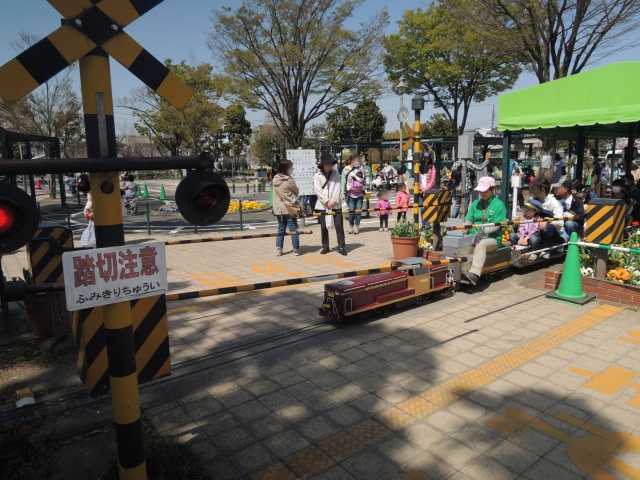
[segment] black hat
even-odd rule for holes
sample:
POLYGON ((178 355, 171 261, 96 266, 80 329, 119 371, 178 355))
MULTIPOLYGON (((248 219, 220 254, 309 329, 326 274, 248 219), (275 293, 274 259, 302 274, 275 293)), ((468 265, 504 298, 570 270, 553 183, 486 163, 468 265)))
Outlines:
POLYGON ((337 163, 337 162, 332 155, 328 153, 326 153, 322 154, 319 164, 317 166, 321 166, 329 164, 333 165, 337 163))

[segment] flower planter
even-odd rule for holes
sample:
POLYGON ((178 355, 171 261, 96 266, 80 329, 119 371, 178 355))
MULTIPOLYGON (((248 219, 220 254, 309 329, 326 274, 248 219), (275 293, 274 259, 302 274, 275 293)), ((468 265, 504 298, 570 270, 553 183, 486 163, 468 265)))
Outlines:
POLYGON ((441 258, 442 251, 426 250, 421 250, 422 254, 418 256, 420 256, 426 260, 429 261, 439 261, 441 258))
POLYGON ((392 236, 391 239, 393 247, 394 255, 394 260, 401 260, 407 258, 416 257, 418 253, 418 247, 420 239, 420 236, 412 237, 396 237, 392 236))

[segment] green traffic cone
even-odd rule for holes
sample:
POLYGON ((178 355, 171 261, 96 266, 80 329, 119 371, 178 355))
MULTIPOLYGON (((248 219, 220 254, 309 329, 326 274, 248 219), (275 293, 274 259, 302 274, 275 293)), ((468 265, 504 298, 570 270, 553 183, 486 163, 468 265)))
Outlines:
POLYGON ((144 189, 143 198, 149 198, 148 188, 146 183, 145 181, 144 189))
POLYGON ((582 305, 586 304, 596 296, 587 294, 582 290, 582 276, 580 270, 579 247, 575 244, 578 240, 578 235, 575 231, 571 236, 564 265, 563 271, 558 289, 546 295, 547 298, 582 305))
POLYGON ((141 198, 142 196, 142 192, 141 188, 139 184, 136 185, 137 192, 136 196, 141 198))
POLYGON ((159 200, 160 200, 164 201, 168 199, 167 198, 165 192, 165 188, 163 184, 161 184, 161 190, 159 200))

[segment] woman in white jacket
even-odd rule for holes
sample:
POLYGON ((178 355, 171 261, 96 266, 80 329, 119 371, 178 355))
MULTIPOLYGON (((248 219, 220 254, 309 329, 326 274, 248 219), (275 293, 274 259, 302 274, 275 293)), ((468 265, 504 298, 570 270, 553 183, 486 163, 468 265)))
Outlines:
MULTIPOLYGON (((314 178, 314 188, 317 201, 315 208, 315 212, 324 213, 332 211, 337 214, 331 216, 336 231, 338 244, 340 254, 346 256, 345 234, 344 232, 341 199, 341 178, 339 173, 333 168, 336 162, 331 154, 326 153, 322 155, 319 165, 319 169, 314 178)), ((329 216, 324 215, 320 216, 321 234, 322 243, 323 247, 320 253, 323 254, 329 253, 329 235, 327 225, 327 219, 329 216)))

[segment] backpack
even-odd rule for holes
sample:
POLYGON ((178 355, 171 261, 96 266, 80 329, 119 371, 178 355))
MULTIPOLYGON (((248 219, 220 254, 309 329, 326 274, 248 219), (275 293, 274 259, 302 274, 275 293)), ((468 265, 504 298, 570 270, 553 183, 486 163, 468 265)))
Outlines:
POLYGON ((461 182, 462 178, 462 165, 459 165, 457 168, 452 170, 451 173, 451 178, 455 187, 459 186, 461 182))
POLYGON ((349 194, 359 195, 363 193, 364 189, 364 183, 362 182, 357 181, 355 175, 349 177, 349 182, 347 190, 349 194))

